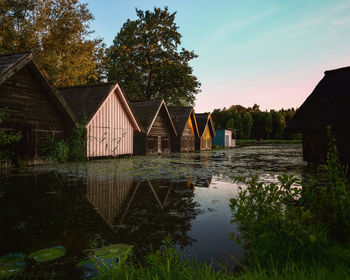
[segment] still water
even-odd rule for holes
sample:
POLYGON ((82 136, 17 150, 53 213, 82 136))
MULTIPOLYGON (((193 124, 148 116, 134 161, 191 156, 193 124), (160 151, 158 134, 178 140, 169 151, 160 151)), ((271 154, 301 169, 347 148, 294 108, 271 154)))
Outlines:
POLYGON ((301 145, 268 145, 244 147, 228 150, 218 150, 199 153, 175 154, 160 156, 141 156, 109 160, 92 161, 82 164, 64 164, 53 166, 45 166, 8 171, 0 177, 0 255, 16 252, 27 254, 36 250, 61 245, 66 247, 66 255, 53 263, 32 269, 49 271, 54 270, 61 273, 62 279, 81 274, 75 265, 86 257, 85 249, 104 246, 109 244, 124 243, 135 245, 133 251, 136 259, 140 259, 150 251, 150 247, 160 249, 164 238, 170 235, 183 256, 208 262, 213 261, 230 265, 243 259, 244 249, 230 240, 230 233, 237 232, 236 225, 231 223, 231 211, 229 207, 229 200, 237 195, 238 187, 233 181, 234 177, 258 175, 261 180, 268 182, 275 181, 277 175, 284 173, 294 174, 301 178, 305 170, 302 155, 301 145))

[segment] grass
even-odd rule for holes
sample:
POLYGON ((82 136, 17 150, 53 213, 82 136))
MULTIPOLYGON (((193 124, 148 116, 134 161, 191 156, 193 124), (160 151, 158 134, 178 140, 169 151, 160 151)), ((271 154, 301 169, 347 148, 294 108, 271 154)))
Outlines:
POLYGON ((236 145, 240 146, 245 145, 253 145, 270 144, 298 144, 302 143, 302 140, 251 140, 237 139, 236 141, 236 145))
MULTIPOLYGON (((246 267, 239 272, 234 273, 230 272, 224 266, 219 270, 215 270, 213 264, 201 264, 195 261, 184 260, 173 248, 168 248, 155 252, 146 257, 146 261, 144 265, 131 263, 126 258, 120 259, 118 263, 111 266, 106 266, 99 269, 99 275, 94 279, 131 280, 135 279, 146 280, 151 280, 155 279, 160 280, 190 279, 195 280, 224 280, 228 279, 247 280, 270 280, 274 279, 289 280, 302 280, 311 279, 322 280, 337 279, 341 280, 350 279, 350 265, 345 262, 341 261, 337 258, 335 259, 331 257, 327 266, 325 263, 315 262, 306 264, 289 262, 285 263, 282 270, 278 264, 267 270, 267 269, 257 266, 254 269, 246 267)), ((277 264, 278 260, 271 260, 271 262, 277 264)), ((340 253, 336 251, 332 253, 340 253)), ((346 251, 348 255, 350 251, 346 251)))

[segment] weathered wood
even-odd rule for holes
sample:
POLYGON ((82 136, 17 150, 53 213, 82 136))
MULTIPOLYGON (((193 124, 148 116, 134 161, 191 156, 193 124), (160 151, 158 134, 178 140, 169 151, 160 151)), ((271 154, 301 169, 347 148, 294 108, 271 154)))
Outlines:
MULTIPOLYGON (((62 109, 58 105, 59 102, 54 100, 54 94, 48 92, 49 88, 43 85, 44 79, 38 79, 39 71, 36 75, 32 74, 36 67, 23 66, 22 62, 18 64, 22 67, 14 67, 10 69, 1 76, 0 95, 0 108, 5 108, 9 116, 1 126, 5 128, 9 128, 15 132, 20 131, 22 136, 19 142, 8 147, 14 159, 20 158, 34 162, 38 162, 42 161, 43 153, 42 154, 43 147, 49 134, 54 132, 57 137, 63 137, 63 132, 69 132, 73 126, 73 122, 69 122, 66 115, 62 113, 62 109)), ((24 60, 27 64, 32 58, 28 58, 28 60, 24 60)))

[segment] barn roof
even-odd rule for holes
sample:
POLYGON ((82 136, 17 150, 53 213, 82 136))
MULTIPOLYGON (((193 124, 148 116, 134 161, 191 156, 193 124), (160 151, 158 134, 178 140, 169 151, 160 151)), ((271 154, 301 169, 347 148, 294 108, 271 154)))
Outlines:
POLYGON ((210 113, 196 113, 195 115, 198 127, 199 135, 200 136, 202 136, 205 130, 206 125, 208 124, 210 130, 213 138, 214 137, 217 136, 216 135, 212 120, 211 115, 210 113))
POLYGON ((178 134, 177 133, 171 117, 169 113, 168 109, 163 99, 154 99, 154 100, 140 101, 132 101, 130 104, 138 122, 140 126, 142 132, 147 134, 149 133, 154 122, 158 114, 162 107, 163 105, 164 107, 168 117, 171 128, 176 136, 178 134))
POLYGON ((324 77, 318 84, 309 97, 305 101, 297 111, 293 117, 288 123, 287 128, 287 132, 312 132, 324 132, 327 126, 332 126, 332 130, 340 130, 347 126, 350 121, 350 67, 346 67, 333 70, 326 71, 324 77))
POLYGON ((52 102, 58 107, 60 112, 70 121, 75 125, 77 125, 77 121, 74 115, 56 87, 53 85, 44 69, 36 60, 32 53, 27 52, 25 53, 20 53, 4 55, 0 55, 0 86, 9 79, 19 71, 25 67, 27 67, 35 79, 39 82, 41 86, 49 96, 52 102))
POLYGON ((90 121, 109 94, 112 90, 115 84, 109 83, 105 83, 107 84, 87 85, 59 88, 60 92, 75 114, 79 121, 85 120, 86 122, 90 121))
POLYGON ((118 84, 114 83, 102 83, 100 84, 89 85, 85 85, 70 87, 60 88, 60 91, 65 100, 69 105, 79 121, 85 121, 87 125, 93 117, 109 95, 116 90, 128 114, 136 129, 136 130, 140 130, 135 118, 118 84))
POLYGON ((175 128, 179 137, 180 136, 182 135, 187 122, 189 118, 193 115, 193 119, 195 123, 194 122, 193 127, 195 131, 195 135, 198 135, 198 130, 197 123, 195 118, 194 111, 193 107, 172 106, 171 105, 168 109, 174 124, 175 128))

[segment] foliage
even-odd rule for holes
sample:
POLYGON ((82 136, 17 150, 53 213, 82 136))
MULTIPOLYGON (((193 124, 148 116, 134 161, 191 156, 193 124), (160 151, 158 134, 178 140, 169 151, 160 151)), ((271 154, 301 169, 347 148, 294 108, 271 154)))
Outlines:
POLYGON ((42 152, 51 160, 59 162, 76 161, 84 161, 86 158, 86 148, 87 140, 86 129, 84 124, 80 124, 77 128, 74 128, 72 135, 64 139, 59 139, 54 131, 46 136, 42 141, 41 148, 42 152))
POLYGON ((33 259, 37 262, 41 263, 42 262, 47 262, 61 257, 65 255, 66 251, 65 247, 61 246, 56 246, 56 247, 41 249, 43 250, 39 250, 32 253, 28 256, 29 259, 33 259))
POLYGON ((350 241, 350 184, 348 180, 347 171, 340 162, 334 136, 329 133, 329 151, 327 155, 326 169, 327 175, 327 180, 324 184, 316 183, 310 186, 306 186, 305 190, 305 194, 303 198, 305 202, 310 208, 317 222, 327 227, 329 237, 333 240, 346 243, 350 241))
MULTIPOLYGON (((0 129, 0 159, 5 159, 9 156, 9 152, 6 149, 7 146, 13 143, 15 143, 19 141, 22 137, 22 136, 21 132, 15 132, 17 133, 11 132, 9 133, 2 129, 0 129)), ((4 122, 8 117, 9 116, 5 109, 0 109, 0 124, 4 122)))
POLYGON ((195 96, 199 91, 200 84, 197 79, 193 74, 189 62, 198 56, 192 51, 188 51, 183 48, 179 51, 181 43, 181 35, 178 31, 178 27, 175 22, 175 18, 176 12, 170 13, 167 7, 163 9, 155 7, 153 11, 144 11, 136 9, 137 19, 133 21, 127 20, 115 38, 112 46, 108 48, 106 65, 108 81, 118 81, 130 99, 142 99, 163 98, 170 105, 185 105, 194 103, 195 96))
POLYGON ((278 271, 288 263, 294 263, 307 266, 315 262, 321 266, 334 265, 341 263, 348 267, 350 263, 350 248, 348 247, 350 230, 350 186, 345 173, 339 161, 334 138, 331 138, 327 160, 327 176, 328 180, 324 182, 314 179, 307 182, 300 182, 292 176, 284 175, 278 177, 278 183, 269 183, 259 182, 256 177, 248 180, 244 178, 236 179, 240 184, 238 197, 232 199, 230 204, 234 219, 231 221, 237 223, 242 236, 232 236, 237 242, 241 242, 243 237, 251 267, 261 267, 265 269, 276 268, 278 271))
POLYGON ((183 259, 173 246, 172 240, 170 238, 166 238, 163 242, 163 248, 152 253, 145 257, 145 264, 134 264, 129 258, 119 258, 117 263, 110 266, 106 266, 101 270, 96 279, 131 279, 150 280, 156 279, 161 280, 170 279, 196 279, 200 280, 211 279, 233 279, 232 275, 223 270, 215 271, 212 263, 208 265, 183 259))
POLYGON ((302 140, 242 140, 238 139, 237 138, 236 143, 238 146, 249 145, 256 145, 273 144, 301 144, 302 142, 302 140))
POLYGON ((233 105, 227 109, 215 109, 212 114, 212 117, 216 127, 221 128, 233 128, 238 129, 238 139, 274 139, 278 140, 285 139, 297 139, 300 135, 290 135, 285 133, 286 124, 291 119, 295 112, 294 108, 286 110, 283 109, 278 111, 273 110, 262 112, 257 104, 252 107, 246 108, 240 105, 233 105))
MULTIPOLYGON (((222 265, 215 268, 213 263, 207 264, 182 258, 179 252, 174 249, 170 239, 166 238, 163 242, 163 249, 151 253, 145 257, 145 264, 135 264, 127 257, 122 258, 110 265, 102 267, 95 279, 121 279, 130 280, 134 279, 147 280, 155 279, 162 280, 182 279, 205 280, 219 280, 233 279, 242 280, 264 280, 281 279, 296 280, 317 279, 321 280, 336 279, 347 279, 350 272, 348 262, 344 261, 347 257, 339 258, 340 257, 333 258, 334 255, 349 254, 350 251, 338 250, 327 250, 328 257, 331 261, 331 265, 326 266, 321 263, 315 262, 309 264, 301 263, 299 264, 289 261, 280 269, 277 265, 273 265, 270 270, 259 266, 255 268, 244 267, 240 273, 229 272, 226 267, 222 265)), ((275 260, 276 264, 279 262, 275 260)))
POLYGON ((86 4, 82 4, 79 0, 54 0, 50 1, 42 0, 26 0, 22 1, 14 0, 0 0, 0 54, 5 54, 32 51, 43 65, 52 80, 56 86, 68 86, 84 84, 90 81, 95 81, 99 79, 99 69, 103 54, 103 49, 102 40, 98 39, 90 39, 89 22, 94 18, 86 4))
POLYGON ((14 253, 3 256, 0 257, 0 279, 7 278, 11 276, 17 275, 23 271, 25 266, 25 262, 23 262, 25 255, 21 253, 14 253))

